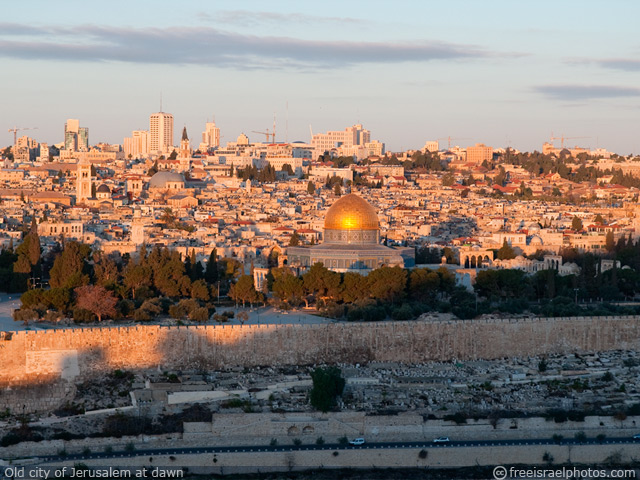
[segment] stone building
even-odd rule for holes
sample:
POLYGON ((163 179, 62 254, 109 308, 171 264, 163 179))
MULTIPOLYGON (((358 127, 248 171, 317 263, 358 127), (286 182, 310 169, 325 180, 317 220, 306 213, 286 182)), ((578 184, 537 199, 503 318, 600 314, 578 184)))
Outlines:
POLYGON ((353 271, 365 275, 371 270, 384 266, 392 266, 411 267, 415 265, 415 252, 413 248, 392 248, 380 244, 380 228, 377 214, 374 208, 366 201, 355 194, 349 194, 336 201, 326 213, 324 225, 324 244, 308 247, 289 247, 287 251, 288 265, 305 269, 316 263, 322 263, 331 270, 339 272, 353 271))

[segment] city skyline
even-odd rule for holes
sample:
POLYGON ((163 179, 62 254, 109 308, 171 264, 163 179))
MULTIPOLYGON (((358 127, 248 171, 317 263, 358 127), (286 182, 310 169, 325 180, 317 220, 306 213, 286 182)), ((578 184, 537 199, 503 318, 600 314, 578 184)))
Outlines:
POLYGON ((7 4, 0 41, 6 71, 3 101, 3 147, 12 144, 13 136, 6 130, 15 126, 39 128, 25 133, 44 143, 61 143, 65 119, 77 118, 91 130, 91 142, 120 143, 135 130, 146 130, 150 114, 161 109, 174 115, 174 139, 185 125, 194 143, 209 122, 215 119, 223 145, 245 132, 254 141, 265 140, 253 131, 271 130, 276 115, 278 141, 310 141, 310 134, 362 124, 391 151, 423 148, 425 141, 452 136, 452 143, 467 146, 480 142, 499 148, 509 146, 523 150, 540 150, 551 135, 583 138, 566 142, 565 146, 601 147, 621 154, 640 153, 637 137, 640 88, 636 87, 640 63, 633 23, 640 7, 629 2, 609 2, 605 11, 600 2, 537 2, 533 5, 507 2, 449 2, 445 5, 417 2, 358 2, 306 5, 278 1, 274 4, 218 2, 214 5, 192 1, 177 6, 168 2, 118 2, 87 8, 77 1, 64 2, 68 9, 35 0, 29 9, 7 4), (73 21, 64 13, 74 11, 73 21))

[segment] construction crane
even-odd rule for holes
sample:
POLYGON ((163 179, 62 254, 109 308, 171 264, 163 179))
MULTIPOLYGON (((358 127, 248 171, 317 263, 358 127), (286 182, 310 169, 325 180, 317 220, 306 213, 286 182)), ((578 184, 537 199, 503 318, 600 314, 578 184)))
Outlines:
POLYGON ((256 133, 265 135, 266 137, 266 141, 269 142, 269 136, 272 136, 272 142, 270 143, 275 143, 275 131, 274 129, 273 133, 270 133, 268 128, 267 127, 266 132, 252 131, 252 133, 256 133))
POLYGON ((459 137, 453 138, 449 136, 447 137, 442 137, 437 139, 436 141, 447 139, 448 143, 448 149, 450 149, 452 140, 459 140, 468 139, 468 137, 459 137))
POLYGON ((13 128, 8 130, 8 132, 13 132, 14 138, 14 147, 16 146, 17 142, 17 133, 18 131, 27 130, 34 130, 39 128, 37 127, 15 127, 13 128))
POLYGON ((552 145, 554 140, 559 139, 561 140, 561 149, 564 149, 564 142, 565 140, 574 139, 587 139, 592 137, 581 136, 583 137, 566 137, 563 135, 560 137, 554 137, 552 132, 550 139, 550 143, 551 141, 552 145))
POLYGON ((252 131, 252 133, 265 134, 266 138, 267 143, 269 141, 269 137, 271 134, 272 138, 272 142, 270 143, 275 143, 276 127, 276 117, 274 112, 273 129, 271 133, 270 133, 268 127, 265 132, 252 131))

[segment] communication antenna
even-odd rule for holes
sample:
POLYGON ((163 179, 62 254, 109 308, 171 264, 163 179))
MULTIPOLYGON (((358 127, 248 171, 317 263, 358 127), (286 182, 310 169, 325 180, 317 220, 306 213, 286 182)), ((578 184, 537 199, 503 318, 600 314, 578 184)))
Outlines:
POLYGON ((160 112, 164 111, 162 109, 162 90, 160 93, 160 112))
POLYGON ((286 102, 286 120, 285 139, 285 143, 288 143, 288 112, 289 114, 288 107, 288 99, 286 102))

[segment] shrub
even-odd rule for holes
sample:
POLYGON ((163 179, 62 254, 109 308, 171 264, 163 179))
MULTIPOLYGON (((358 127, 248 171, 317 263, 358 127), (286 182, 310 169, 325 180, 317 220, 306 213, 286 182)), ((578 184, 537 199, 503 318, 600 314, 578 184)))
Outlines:
POLYGON ((318 445, 324 445, 325 443, 325 439, 324 441, 323 437, 319 437, 317 438, 315 443, 318 445))
POLYGON ((19 321, 26 322, 35 320, 39 319, 39 315, 37 311, 33 309, 29 308, 25 309, 24 307, 13 312, 13 317, 15 321, 19 321))
POLYGON ((293 441, 293 444, 296 446, 300 446, 302 443, 301 439, 297 438, 296 437, 293 441))
POLYGON ((578 442, 582 442, 586 441, 587 437, 584 431, 580 431, 575 434, 574 437, 578 442))
POLYGON ((270 442, 270 446, 276 446, 278 444, 278 440, 275 438, 271 438, 270 442))
POLYGON ((94 314, 88 310, 77 307, 73 309, 72 315, 74 322, 79 323, 83 323, 95 321, 96 318, 94 314))
POLYGON ((345 436, 343 436, 338 439, 338 443, 341 445, 347 445, 348 443, 348 438, 345 436))
POLYGON ((194 321, 201 322, 206 322, 209 318, 209 310, 205 307, 199 307, 194 310, 191 315, 191 319, 194 321))

